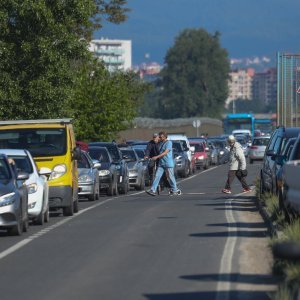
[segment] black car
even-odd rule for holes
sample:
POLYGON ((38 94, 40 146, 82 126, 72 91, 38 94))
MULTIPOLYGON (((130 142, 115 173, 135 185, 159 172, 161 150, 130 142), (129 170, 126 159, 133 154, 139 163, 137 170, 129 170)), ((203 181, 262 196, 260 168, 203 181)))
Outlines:
POLYGON ((0 153, 0 228, 7 230, 9 234, 14 235, 21 235, 23 231, 26 232, 28 228, 28 194, 27 187, 22 183, 29 178, 29 174, 21 172, 18 173, 15 165, 12 160, 10 163, 6 155, 0 153))
POLYGON ((278 164, 278 158, 282 153, 289 139, 293 138, 298 136, 300 132, 300 127, 288 128, 282 127, 278 127, 273 133, 271 137, 265 153, 263 161, 263 165, 260 174, 260 193, 261 195, 267 191, 277 195, 278 193, 276 186, 276 173, 278 169, 277 162, 278 164))
POLYGON ((277 186, 279 202, 279 206, 284 212, 286 220, 290 221, 291 220, 291 216, 293 216, 293 211, 287 201, 287 193, 289 188, 286 182, 286 180, 284 170, 284 165, 287 161, 300 160, 300 136, 299 134, 298 138, 291 138, 287 144, 283 153, 283 155, 276 158, 277 164, 279 164, 280 168, 277 173, 277 186))
POLYGON ((90 146, 89 149, 89 154, 93 160, 98 162, 101 164, 98 168, 99 176, 99 180, 100 190, 105 190, 108 196, 117 195, 118 193, 118 189, 119 171, 117 166, 114 162, 106 147, 102 147, 90 146))

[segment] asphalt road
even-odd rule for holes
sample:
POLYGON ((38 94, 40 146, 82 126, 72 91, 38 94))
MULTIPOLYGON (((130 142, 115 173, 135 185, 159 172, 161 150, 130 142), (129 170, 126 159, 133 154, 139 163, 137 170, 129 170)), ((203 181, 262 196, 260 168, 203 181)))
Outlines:
MULTIPOLYGON (((220 192, 224 185, 226 178, 227 166, 223 165, 200 172, 178 183, 184 194, 171 197, 164 192, 160 196, 152 197, 143 192, 131 191, 129 195, 110 198, 103 196, 96 202, 80 201, 80 213, 72 217, 63 217, 59 214, 51 214, 50 222, 45 226, 30 226, 29 232, 20 237, 11 237, 0 231, 0 300, 22 299, 65 300, 71 299, 132 300, 138 299, 151 300, 174 300, 267 299, 268 288, 274 283, 267 268, 247 268, 261 262, 252 257, 263 257, 264 247, 260 247, 262 242, 268 242, 267 230, 257 211, 252 193, 235 196, 242 191, 238 180, 233 183, 233 195, 225 195, 220 192), (257 243, 253 251, 244 245, 257 243)), ((252 184, 260 168, 258 164, 248 166, 248 181, 252 184)))

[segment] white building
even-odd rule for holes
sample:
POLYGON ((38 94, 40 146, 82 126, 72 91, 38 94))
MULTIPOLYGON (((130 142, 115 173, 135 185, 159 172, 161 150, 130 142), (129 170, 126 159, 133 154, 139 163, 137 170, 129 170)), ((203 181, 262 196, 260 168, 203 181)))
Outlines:
POLYGON ((132 69, 132 45, 131 40, 118 40, 100 39, 98 40, 92 40, 90 43, 89 50, 100 60, 102 60, 109 71, 122 70, 124 71, 132 69))
POLYGON ((237 99, 252 100, 252 85, 253 77, 255 73, 254 69, 241 69, 230 72, 229 75, 230 79, 229 80, 229 95, 226 101, 226 107, 231 102, 237 99))

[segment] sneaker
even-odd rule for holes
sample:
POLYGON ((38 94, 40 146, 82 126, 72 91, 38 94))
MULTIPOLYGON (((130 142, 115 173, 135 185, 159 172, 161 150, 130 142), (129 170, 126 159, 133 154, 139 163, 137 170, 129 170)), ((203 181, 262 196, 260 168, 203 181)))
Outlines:
POLYGON ((156 193, 150 189, 145 191, 147 192, 146 193, 152 196, 156 196, 156 193))
POLYGON ((176 192, 174 192, 171 190, 169 191, 169 195, 172 196, 177 196, 182 194, 181 190, 178 189, 176 192))
POLYGON ((227 189, 223 189, 222 192, 227 194, 231 194, 231 190, 227 189))
POLYGON ((249 192, 253 191, 249 188, 245 188, 247 189, 243 189, 243 192, 247 193, 245 192, 249 192))

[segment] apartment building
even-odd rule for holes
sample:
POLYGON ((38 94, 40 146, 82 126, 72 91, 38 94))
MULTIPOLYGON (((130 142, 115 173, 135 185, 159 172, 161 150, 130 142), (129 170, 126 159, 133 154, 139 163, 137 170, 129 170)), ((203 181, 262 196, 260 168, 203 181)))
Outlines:
POLYGON ((255 70, 251 68, 247 68, 249 69, 243 69, 233 70, 233 71, 229 73, 229 95, 226 101, 226 106, 228 106, 230 102, 231 102, 237 99, 252 100, 252 85, 253 77, 255 73, 255 70))
POLYGON ((122 70, 124 71, 132 69, 132 44, 131 40, 117 40, 103 39, 93 40, 90 42, 89 49, 98 59, 103 61, 106 67, 109 71, 122 70))
POLYGON ((271 103, 275 103, 277 98, 277 72, 276 68, 271 68, 264 72, 255 73, 253 77, 252 97, 255 99, 259 100, 265 104, 266 105, 270 104, 271 103))

